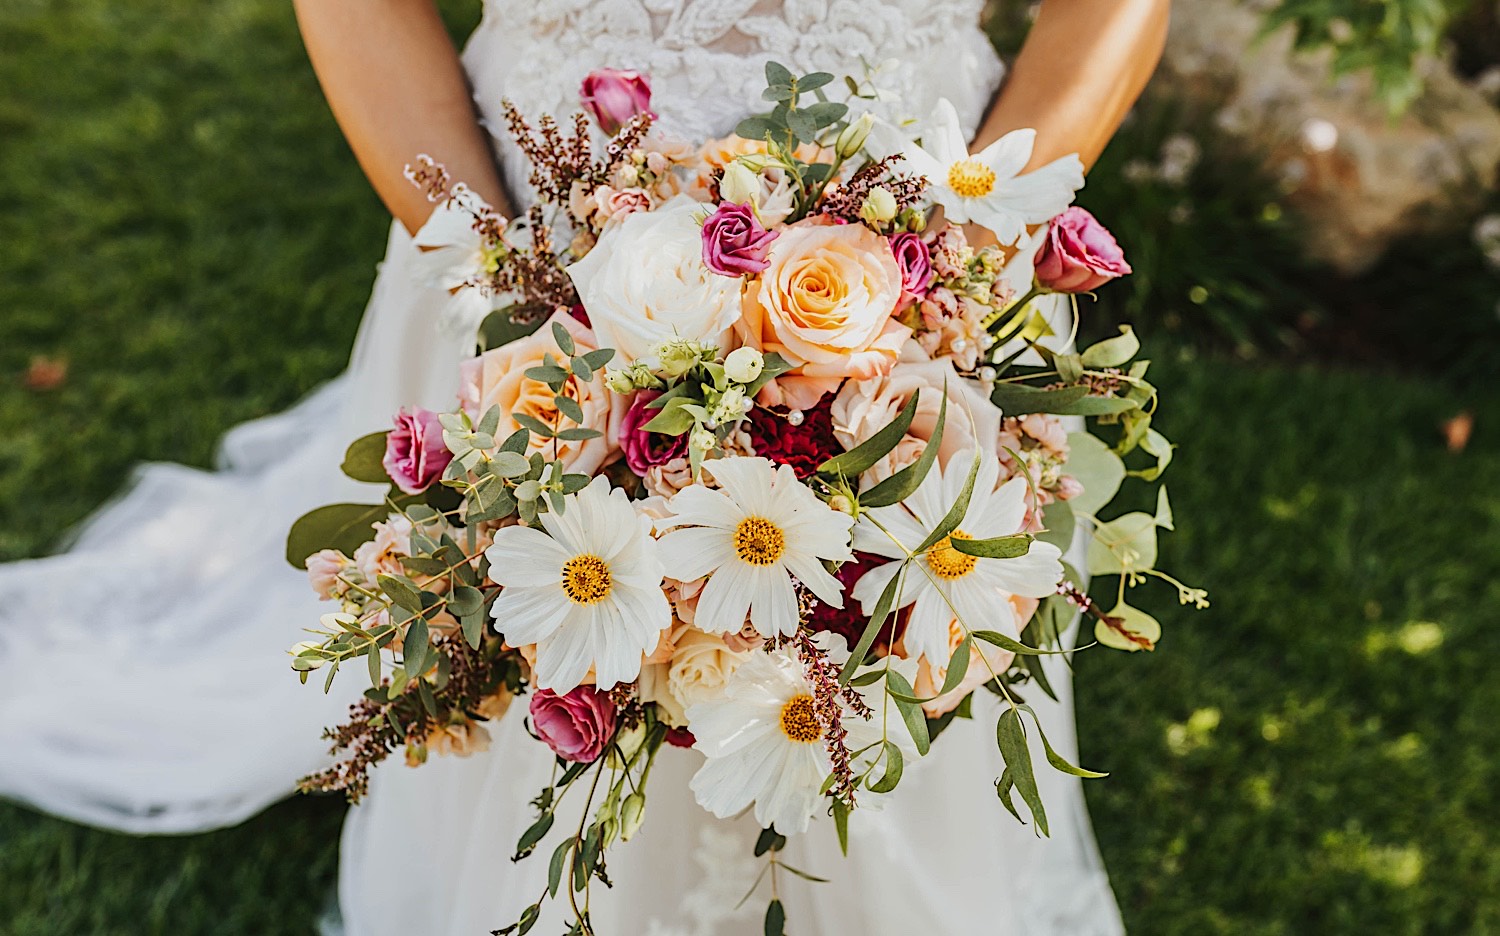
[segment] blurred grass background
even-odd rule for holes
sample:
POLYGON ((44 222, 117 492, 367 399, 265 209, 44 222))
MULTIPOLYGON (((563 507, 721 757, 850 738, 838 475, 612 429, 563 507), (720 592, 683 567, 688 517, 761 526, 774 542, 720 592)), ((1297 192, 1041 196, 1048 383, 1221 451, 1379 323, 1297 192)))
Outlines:
MULTIPOLYGON (((1155 592, 1167 636, 1155 656, 1090 652, 1079 657, 1079 720, 1085 763, 1114 774, 1087 787, 1097 833, 1130 929, 1137 934, 1500 934, 1500 688, 1489 673, 1500 646, 1500 448, 1500 396, 1494 389, 1497 283, 1462 230, 1402 244, 1365 279, 1343 282, 1301 260, 1297 225, 1251 160, 1159 99, 1143 105, 1098 169, 1083 201, 1120 234, 1138 274, 1108 290, 1090 316, 1100 330, 1129 317, 1151 336, 1166 434, 1185 443, 1168 477, 1180 530, 1164 540, 1163 567, 1213 591, 1213 609, 1192 615, 1155 592), (1188 128, 1204 154, 1186 186, 1110 183, 1130 160, 1156 160, 1166 137, 1188 128), (1450 454, 1438 427, 1465 408, 1478 428, 1465 452, 1450 454)), ((388 223, 339 137, 304 59, 289 6, 272 0, 219 0, 205 7, 150 0, 10 0, 0 7, 0 474, 0 561, 39 555, 117 489, 132 464, 147 458, 207 465, 226 426, 284 408, 343 367, 388 223)), ((97 832, 0 803, 0 934, 309 933, 331 896, 342 805, 334 800, 295 799, 231 830, 181 839, 139 839, 97 832)), ((448 2, 455 34, 471 27, 476 10, 448 2)))

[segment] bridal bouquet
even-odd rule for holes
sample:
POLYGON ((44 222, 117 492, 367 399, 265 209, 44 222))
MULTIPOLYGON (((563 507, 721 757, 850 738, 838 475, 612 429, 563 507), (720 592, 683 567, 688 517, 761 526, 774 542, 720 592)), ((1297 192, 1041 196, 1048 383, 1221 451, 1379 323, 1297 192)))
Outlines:
MULTIPOLYGON (((1029 738, 1037 736, 1052 768, 1094 778, 1053 751, 1025 694, 1053 692, 1039 658, 1074 652, 1062 639, 1078 610, 1091 622, 1089 646, 1152 650, 1161 627, 1126 594, 1151 578, 1169 583, 1184 603, 1206 604, 1205 595, 1154 569, 1158 531, 1174 523, 1164 488, 1153 511, 1100 518, 1126 475, 1155 481, 1173 448, 1151 425, 1157 399, 1132 331, 1072 352, 1068 301, 1130 271, 1114 239, 1071 199, 1084 180, 1075 156, 1024 174, 1034 134, 1019 130, 973 155, 947 102, 920 143, 862 111, 861 83, 850 79, 847 103, 829 100, 830 74, 798 75, 768 64, 767 113, 747 118, 732 137, 692 146, 653 131, 647 79, 632 72, 598 71, 584 84, 584 108, 567 130, 547 116, 534 125, 507 104, 509 128, 531 165, 537 205, 508 221, 426 157, 408 172, 439 207, 417 239, 430 275, 451 293, 445 318, 477 334, 479 354, 461 364, 459 402, 450 412, 402 409, 390 430, 354 441, 342 467, 353 479, 390 485, 380 504, 335 504, 308 513, 290 531, 288 557, 337 608, 291 655, 300 677, 360 661, 372 684, 346 724, 327 734, 345 758, 304 786, 361 796, 372 766, 400 748, 408 763, 485 749, 488 723, 522 697, 531 735, 557 755, 554 779, 533 801, 537 819, 516 844, 518 859, 544 842, 562 801, 583 798, 583 822, 552 848, 544 899, 567 895, 578 933, 589 933, 588 882, 607 879, 605 850, 644 822, 652 764, 664 744, 695 748, 704 759, 690 787, 699 805, 720 818, 751 812, 764 830, 756 849, 774 868, 783 842, 825 814, 844 847, 855 809, 896 793, 906 765, 926 755, 951 719, 974 717, 976 690, 998 696, 999 804, 1047 832, 1029 738), (1103 605, 1085 591, 1087 578, 1117 577, 1103 605), (1079 533, 1083 568, 1062 559, 1079 533)), ((541 900, 504 932, 526 932, 539 917, 541 900)), ((771 901, 767 931, 781 931, 782 907, 771 901)))

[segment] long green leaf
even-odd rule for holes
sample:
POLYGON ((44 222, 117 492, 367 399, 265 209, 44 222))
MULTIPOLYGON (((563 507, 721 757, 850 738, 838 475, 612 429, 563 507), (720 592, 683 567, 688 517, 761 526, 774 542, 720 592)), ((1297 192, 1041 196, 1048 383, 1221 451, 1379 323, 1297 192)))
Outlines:
POLYGON ((881 507, 899 503, 916 491, 935 463, 940 449, 946 418, 947 396, 945 391, 933 432, 917 462, 884 480, 859 497, 860 505, 866 507, 881 507))
POLYGON ((873 643, 886 618, 891 612, 906 572, 906 560, 901 560, 902 564, 879 597, 875 608, 860 638, 840 673, 839 682, 841 686, 848 685, 873 643))
POLYGON ((953 548, 958 552, 977 557, 1006 559, 1017 558, 1027 554, 1034 537, 1026 533, 1019 533, 1011 535, 978 540, 955 539, 950 541, 953 548))
POLYGON ((865 441, 854 448, 829 459, 818 466, 817 471, 822 474, 855 478, 877 463, 897 446, 904 437, 914 418, 920 395, 919 390, 911 396, 906 404, 893 420, 865 441))
POLYGON ((1033 718, 1042 741, 1046 756, 1050 764, 1059 771, 1082 778, 1099 778, 1108 777, 1107 773, 1092 771, 1072 764, 1056 752, 1051 746, 1044 732, 1039 716, 1029 705, 1021 704, 1018 708, 1028 714, 1033 718))
POLYGON ((374 538, 373 524, 387 519, 390 509, 384 504, 373 505, 341 503, 328 505, 314 509, 296 520, 288 534, 286 548, 286 559, 294 568, 303 569, 307 558, 317 551, 326 548, 339 550, 350 556, 362 544, 374 538))
POLYGON ((928 535, 914 551, 921 554, 958 528, 968 510, 981 462, 981 450, 976 446, 970 468, 963 487, 958 497, 940 522, 930 531, 928 535))
MULTIPOLYGON (((914 740, 919 754, 926 757, 930 748, 930 737, 926 717, 920 705, 894 694, 893 699, 914 740)), ((894 668, 887 673, 887 680, 894 691, 908 697, 914 696, 914 689, 906 679, 894 668)))
POLYGON ((1028 743, 1016 709, 1008 708, 1001 715, 997 723, 997 741, 1009 774, 1013 783, 1030 809, 1038 832, 1042 835, 1050 835, 1045 811, 1036 782, 1028 743))

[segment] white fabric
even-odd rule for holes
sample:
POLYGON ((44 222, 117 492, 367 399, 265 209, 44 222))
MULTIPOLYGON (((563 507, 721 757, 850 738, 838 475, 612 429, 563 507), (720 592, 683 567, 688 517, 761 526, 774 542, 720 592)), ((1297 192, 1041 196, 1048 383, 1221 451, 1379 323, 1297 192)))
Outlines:
MULTIPOLYGON (((236 822, 290 792, 297 778, 327 763, 319 729, 337 722, 363 685, 357 672, 337 681, 331 696, 296 681, 283 654, 321 610, 304 579, 281 560, 284 531, 310 505, 373 494, 337 475, 340 447, 356 434, 382 427, 399 404, 450 405, 462 346, 432 326, 445 294, 413 284, 414 250, 399 226, 394 231, 347 374, 285 414, 238 427, 225 439, 219 473, 153 464, 59 556, 0 566, 0 795, 91 824, 137 832, 189 832, 236 822)), ((756 109, 766 51, 794 69, 860 73, 862 61, 881 66, 875 84, 903 95, 884 109, 893 119, 930 114, 938 96, 951 98, 971 131, 999 78, 1000 66, 977 26, 981 0, 548 0, 492 0, 464 56, 481 109, 492 115, 506 96, 530 113, 568 111, 582 75, 600 65, 649 71, 663 125, 691 138, 727 133, 743 114, 756 109)), ((1079 781, 1040 767, 1053 837, 1041 840, 1002 811, 991 786, 1002 767, 993 739, 993 704, 985 697, 973 721, 955 721, 931 758, 913 766, 887 808, 853 816, 851 857, 842 859, 827 820, 792 844, 786 860, 833 883, 814 885, 784 873, 778 884, 794 930, 805 933, 990 933, 1011 936, 1093 936, 1123 929, 1090 833, 1079 781)), ((541 891, 549 849, 518 865, 508 856, 530 819, 528 802, 550 774, 550 755, 523 733, 519 706, 498 725, 490 752, 469 758, 436 758, 418 771, 394 761, 377 771, 369 800, 349 813, 340 879, 343 930, 352 936, 479 934, 514 920, 541 891)), ((595 887, 594 920, 608 936, 759 933, 763 896, 734 908, 760 868, 750 854, 753 821, 716 822, 693 803, 686 784, 700 756, 665 750, 653 778, 647 825, 637 839, 611 853, 612 891, 595 887)), ((1063 702, 1031 694, 1055 747, 1070 759, 1076 751, 1068 673, 1060 663, 1050 670, 1063 702)), ((524 191, 522 167, 502 138, 512 190, 524 191)), ((555 911, 536 931, 557 931, 555 911)))

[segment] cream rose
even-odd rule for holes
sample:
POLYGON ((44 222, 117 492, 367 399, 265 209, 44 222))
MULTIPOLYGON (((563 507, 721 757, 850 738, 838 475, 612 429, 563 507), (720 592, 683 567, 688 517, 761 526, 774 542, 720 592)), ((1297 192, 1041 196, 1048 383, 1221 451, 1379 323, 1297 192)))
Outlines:
POLYGON ((837 440, 848 449, 866 440, 893 421, 914 394, 920 393, 918 406, 906 438, 867 474, 866 481, 878 481, 916 460, 933 434, 946 385, 948 408, 938 457, 943 466, 955 452, 991 447, 1001 429, 1001 414, 976 383, 957 374, 950 359, 929 359, 914 340, 903 345, 899 366, 884 375, 845 383, 835 398, 830 411, 837 440))
POLYGON ((568 268, 601 346, 615 348, 619 355, 615 367, 646 355, 653 344, 673 337, 716 344, 721 347, 741 313, 740 280, 712 273, 703 263, 699 203, 686 196, 678 196, 654 211, 631 213, 603 234, 594 249, 568 268))
POLYGON ((693 705, 719 698, 728 679, 750 653, 730 650, 722 637, 705 633, 690 625, 679 623, 672 631, 673 650, 670 660, 664 665, 643 667, 639 688, 642 701, 659 703, 672 725, 686 724, 685 710, 693 705))
MULTIPOLYGON (((524 376, 527 369, 543 365, 546 354, 559 361, 565 358, 554 337, 551 324, 560 322, 572 335, 579 354, 597 348, 593 333, 570 315, 559 312, 530 335, 491 350, 462 364, 461 371, 460 403, 476 423, 493 406, 499 406, 501 416, 496 438, 502 439, 520 427, 512 415, 519 412, 560 428, 574 427, 573 421, 556 409, 553 392, 547 384, 524 376)), ((568 471, 591 474, 618 456, 618 428, 626 407, 626 399, 606 391, 601 370, 588 383, 571 379, 564 391, 578 403, 584 414, 583 427, 600 431, 603 435, 585 440, 556 440, 557 458, 568 471)), ((552 455, 554 441, 532 434, 531 448, 552 455)))
POLYGON ((795 366, 763 391, 762 402, 805 410, 846 378, 866 379, 889 372, 911 331, 890 317, 901 295, 901 274, 886 240, 863 226, 802 222, 784 229, 767 251, 768 269, 747 289, 743 316, 737 328, 745 344, 763 352, 775 351, 795 366))

